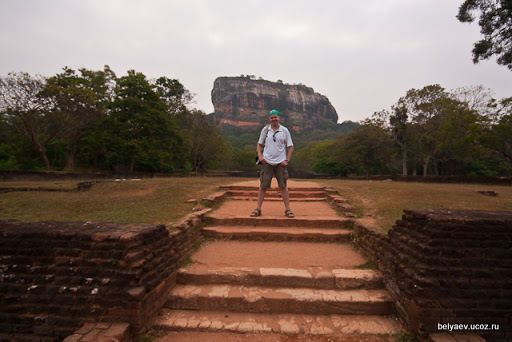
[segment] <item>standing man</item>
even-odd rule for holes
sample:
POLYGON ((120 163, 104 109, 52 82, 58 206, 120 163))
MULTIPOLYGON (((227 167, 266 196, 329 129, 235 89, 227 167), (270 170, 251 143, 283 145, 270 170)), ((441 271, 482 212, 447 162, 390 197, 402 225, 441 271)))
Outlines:
POLYGON ((264 127, 261 132, 257 146, 258 158, 261 164, 260 177, 260 186, 258 194, 258 201, 257 208, 251 213, 251 217, 257 217, 262 215, 261 207, 267 190, 270 186, 273 177, 276 177, 282 196, 285 208, 285 215, 290 218, 294 217, 294 213, 290 210, 289 199, 289 191, 287 186, 288 172, 287 167, 292 156, 293 152, 293 144, 289 130, 279 123, 280 115, 278 111, 274 109, 269 114, 270 124, 264 127))

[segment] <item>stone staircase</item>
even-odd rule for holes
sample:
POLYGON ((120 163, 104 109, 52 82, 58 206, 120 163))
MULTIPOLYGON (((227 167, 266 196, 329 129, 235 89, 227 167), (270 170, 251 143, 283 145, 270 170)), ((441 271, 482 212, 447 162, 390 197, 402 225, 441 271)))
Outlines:
POLYGON ((347 241, 351 239, 351 228, 354 220, 345 217, 337 216, 328 202, 328 195, 324 188, 316 186, 304 187, 290 187, 290 196, 291 206, 296 215, 293 221, 283 216, 284 210, 280 193, 277 189, 268 190, 265 198, 263 215, 256 218, 249 217, 249 213, 255 208, 258 191, 258 186, 234 185, 222 187, 230 200, 224 203, 221 208, 209 216, 208 227, 203 228, 203 233, 206 237, 215 238, 284 241, 294 240, 299 241, 347 241))
POLYGON ((393 334, 403 329, 394 316, 394 304, 384 287, 382 276, 379 271, 356 269, 366 260, 346 242, 352 238, 353 214, 344 200, 329 190, 310 183, 290 182, 291 208, 297 216, 293 219, 286 218, 278 190, 268 190, 262 209, 262 216, 254 218, 248 216, 255 207, 258 187, 258 182, 247 182, 243 184, 221 188, 228 199, 208 216, 208 225, 202 229, 204 235, 214 240, 204 246, 192 257, 193 263, 179 270, 177 277, 177 283, 154 325, 155 329, 167 331, 186 331, 334 335, 357 334, 393 334))

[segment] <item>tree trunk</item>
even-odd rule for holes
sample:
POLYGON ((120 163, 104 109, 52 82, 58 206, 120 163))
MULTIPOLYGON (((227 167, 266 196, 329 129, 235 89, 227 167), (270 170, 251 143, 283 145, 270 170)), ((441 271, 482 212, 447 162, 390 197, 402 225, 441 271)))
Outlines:
POLYGON ((407 162, 407 150, 405 147, 402 152, 402 165, 403 173, 402 171, 403 176, 407 176, 408 175, 407 162))
POLYGON ((439 167, 437 162, 434 163, 434 168, 435 176, 440 176, 440 174, 439 167))
POLYGON ((46 150, 42 151, 40 151, 42 157, 45 165, 45 167, 47 171, 51 171, 52 169, 49 161, 46 154, 46 150))
POLYGON ((37 142, 35 142, 38 151, 45 165, 45 167, 47 171, 51 171, 52 169, 48 158, 46 154, 46 148, 37 142))
POLYGON ((76 144, 73 144, 70 149, 67 155, 65 170, 72 171, 73 171, 74 167, 74 157, 76 153, 76 144))

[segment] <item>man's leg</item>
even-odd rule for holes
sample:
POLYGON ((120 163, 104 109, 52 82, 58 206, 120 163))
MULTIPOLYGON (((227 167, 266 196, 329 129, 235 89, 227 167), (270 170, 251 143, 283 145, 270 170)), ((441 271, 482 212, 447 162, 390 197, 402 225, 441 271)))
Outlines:
POLYGON ((285 209, 286 210, 290 210, 289 196, 289 192, 288 187, 287 187, 279 189, 281 190, 281 195, 284 203, 285 209))
POLYGON ((258 193, 258 200, 257 209, 260 209, 261 211, 261 207, 265 197, 266 193, 266 189, 265 189, 260 186, 258 193))
POLYGON ((290 209, 289 190, 287 186, 288 175, 288 171, 287 168, 277 164, 276 168, 275 175, 278 182, 278 187, 280 188, 281 192, 281 197, 282 197, 285 208, 285 213, 287 217, 294 217, 294 216, 290 209))
POLYGON ((258 192, 258 196, 257 207, 250 216, 261 216, 261 209, 266 193, 266 189, 270 187, 271 182, 273 174, 272 168, 273 167, 267 164, 263 164, 260 170, 260 186, 258 192))
POLYGON ((257 208, 260 209, 264 200, 266 193, 267 188, 270 188, 272 179, 273 177, 273 168, 272 166, 268 164, 264 164, 260 170, 260 185, 258 193, 258 204, 257 208))

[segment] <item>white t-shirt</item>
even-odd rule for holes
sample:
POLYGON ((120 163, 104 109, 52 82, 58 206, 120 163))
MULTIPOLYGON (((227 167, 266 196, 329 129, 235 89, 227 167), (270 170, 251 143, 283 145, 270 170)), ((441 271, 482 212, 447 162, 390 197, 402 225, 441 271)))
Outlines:
POLYGON ((271 165, 277 165, 286 160, 286 148, 293 146, 292 139, 289 130, 285 127, 281 125, 279 127, 276 131, 273 130, 271 125, 269 124, 268 133, 265 138, 266 126, 262 129, 258 143, 262 146, 265 141, 265 147, 263 152, 263 156, 267 163, 271 165))

